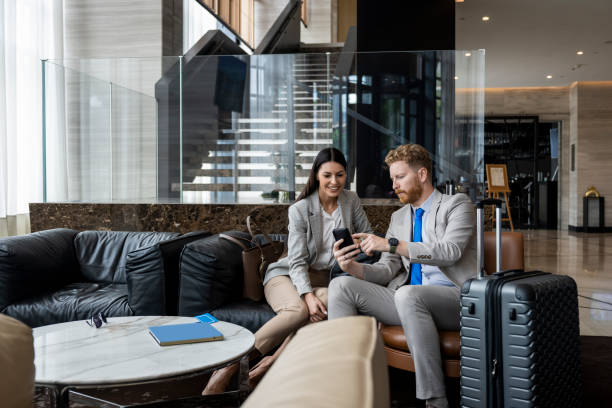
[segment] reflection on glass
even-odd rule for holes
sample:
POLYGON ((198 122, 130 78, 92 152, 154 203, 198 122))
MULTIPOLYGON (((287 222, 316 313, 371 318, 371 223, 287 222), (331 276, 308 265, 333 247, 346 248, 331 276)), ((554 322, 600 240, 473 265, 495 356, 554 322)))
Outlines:
POLYGON ((49 201, 228 203, 292 202, 302 189, 317 151, 332 145, 345 152, 349 165, 349 186, 364 198, 394 198, 384 160, 387 151, 404 143, 421 143, 431 152, 434 160, 434 184, 441 186, 450 181, 475 198, 482 194, 483 162, 484 52, 471 50, 472 57, 466 59, 464 51, 353 53, 351 54, 297 54, 214 56, 188 56, 180 58, 49 61, 46 65, 47 161, 46 183, 49 201))

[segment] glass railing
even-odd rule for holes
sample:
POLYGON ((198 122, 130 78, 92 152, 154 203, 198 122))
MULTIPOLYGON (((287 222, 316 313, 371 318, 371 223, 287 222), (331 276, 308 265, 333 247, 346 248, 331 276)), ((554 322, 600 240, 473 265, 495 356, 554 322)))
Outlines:
POLYGON ((392 198, 393 194, 384 158, 388 150, 404 143, 421 143, 431 152, 434 160, 434 183, 443 190, 448 183, 476 198, 483 192, 484 51, 468 51, 296 54, 180 57, 45 61, 43 85, 45 158, 44 173, 45 202, 137 202, 240 203, 291 202, 305 186, 316 152, 331 145, 345 152, 349 165, 348 187, 364 198, 392 198))

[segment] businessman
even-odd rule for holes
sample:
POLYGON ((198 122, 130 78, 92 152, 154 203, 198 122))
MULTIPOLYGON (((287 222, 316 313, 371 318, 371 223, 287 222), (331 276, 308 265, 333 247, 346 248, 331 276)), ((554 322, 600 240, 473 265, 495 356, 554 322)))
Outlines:
POLYGON ((328 296, 328 315, 330 319, 359 314, 372 315, 386 325, 402 325, 415 364, 417 398, 426 400, 426 407, 444 408, 448 406, 446 395, 438 335, 438 330, 458 330, 460 315, 460 286, 469 278, 476 276, 475 214, 473 205, 465 194, 445 195, 434 189, 432 182, 432 161, 427 150, 418 144, 407 144, 390 151, 386 157, 394 190, 404 207, 393 213, 385 239, 372 234, 353 234, 361 243, 339 249, 341 240, 334 245, 334 255, 341 269, 350 275, 336 278, 330 282, 328 296), (353 259, 362 249, 367 255, 377 251, 383 252, 380 261, 371 265, 357 263, 353 259))

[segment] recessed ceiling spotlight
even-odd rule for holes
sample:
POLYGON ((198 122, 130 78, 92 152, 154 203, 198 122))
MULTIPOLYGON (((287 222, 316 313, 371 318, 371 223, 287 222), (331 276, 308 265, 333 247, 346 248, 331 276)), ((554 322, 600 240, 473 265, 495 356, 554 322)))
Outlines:
POLYGON ((485 22, 490 20, 490 17, 488 16, 483 16, 482 19, 482 21, 486 21, 485 22))
POLYGON ((455 76, 454 79, 457 80, 460 78, 457 76, 455 76))
POLYGON ((584 51, 577 51, 576 54, 579 55, 583 55, 584 53, 584 51))
POLYGON ((552 79, 552 75, 547 75, 546 78, 548 79, 552 79))
POLYGON ((466 52, 465 55, 466 57, 470 57, 472 54, 470 52, 466 52))

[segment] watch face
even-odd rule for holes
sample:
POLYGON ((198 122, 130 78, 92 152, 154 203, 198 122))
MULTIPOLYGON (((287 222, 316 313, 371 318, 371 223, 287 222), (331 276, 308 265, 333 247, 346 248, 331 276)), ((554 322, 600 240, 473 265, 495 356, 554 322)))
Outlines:
POLYGON ((398 244, 398 240, 395 238, 390 238, 388 241, 388 242, 390 245, 391 246, 397 246, 398 244))

